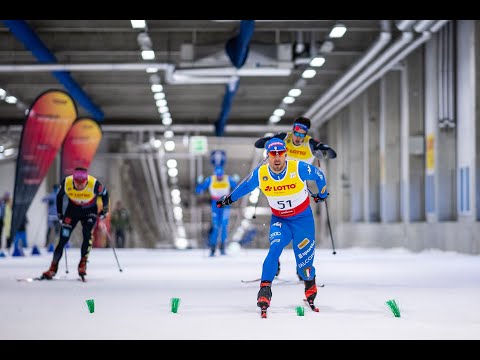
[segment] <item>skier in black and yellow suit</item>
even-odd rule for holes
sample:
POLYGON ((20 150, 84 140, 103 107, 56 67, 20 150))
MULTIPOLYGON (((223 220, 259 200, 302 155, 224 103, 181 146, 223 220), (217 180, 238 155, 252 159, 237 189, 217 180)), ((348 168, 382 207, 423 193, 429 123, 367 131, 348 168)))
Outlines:
POLYGON ((79 275, 83 278, 86 274, 86 265, 88 256, 92 245, 93 229, 98 217, 103 220, 108 212, 109 196, 106 188, 94 177, 88 174, 87 169, 83 168, 75 168, 73 175, 67 176, 61 183, 56 199, 57 215, 62 224, 60 234, 60 240, 54 251, 53 258, 50 268, 42 274, 42 278, 51 280, 58 270, 58 264, 63 254, 63 250, 65 246, 70 238, 72 232, 79 221, 82 223, 82 227, 83 241, 81 247, 81 259, 78 268, 79 275), (101 196, 103 207, 102 211, 98 215, 97 196, 101 196), (68 204, 64 215, 63 213, 63 199, 65 194, 68 198, 68 204))

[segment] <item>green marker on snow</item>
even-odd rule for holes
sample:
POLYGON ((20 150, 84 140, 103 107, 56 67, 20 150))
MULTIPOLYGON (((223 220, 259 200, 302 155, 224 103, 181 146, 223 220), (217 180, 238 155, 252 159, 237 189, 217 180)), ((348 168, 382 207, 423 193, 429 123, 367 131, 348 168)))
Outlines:
POLYGON ((298 316, 304 316, 304 307, 302 306, 298 306, 295 308, 297 315, 298 316))
POLYGON ((95 308, 94 303, 94 299, 90 299, 86 300, 87 305, 90 313, 93 313, 95 308))
POLYGON ((171 298, 171 312, 176 313, 178 312, 179 305, 180 303, 180 299, 178 298, 171 298))
POLYGON ((400 317, 400 310, 398 305, 394 299, 392 299, 387 301, 386 300, 386 304, 390 309, 395 317, 400 317))

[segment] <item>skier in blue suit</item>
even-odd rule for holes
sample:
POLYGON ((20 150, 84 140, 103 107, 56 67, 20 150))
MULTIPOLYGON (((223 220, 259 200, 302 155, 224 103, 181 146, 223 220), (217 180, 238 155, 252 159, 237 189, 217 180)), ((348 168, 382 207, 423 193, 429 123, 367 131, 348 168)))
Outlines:
POLYGON ((210 256, 214 256, 217 246, 217 241, 219 233, 221 234, 221 238, 219 248, 221 255, 225 255, 225 244, 228 233, 228 226, 230 210, 229 208, 218 208, 216 203, 222 196, 227 195, 237 186, 236 181, 230 176, 224 174, 224 168, 217 166, 214 174, 206 178, 202 183, 198 184, 195 190, 198 195, 208 189, 211 197, 212 225, 212 229, 209 236, 209 240, 210 256))

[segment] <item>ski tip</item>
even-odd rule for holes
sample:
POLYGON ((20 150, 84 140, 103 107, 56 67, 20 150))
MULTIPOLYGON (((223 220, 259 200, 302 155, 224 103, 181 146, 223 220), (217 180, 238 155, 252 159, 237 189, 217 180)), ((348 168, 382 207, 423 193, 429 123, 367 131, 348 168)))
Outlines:
POLYGON ((261 318, 267 318, 267 311, 266 310, 262 310, 261 313, 261 318))
POLYGON ((241 282, 244 283, 251 283, 260 281, 261 279, 244 280, 243 280, 242 278, 241 282))
POLYGON ((35 281, 44 280, 44 278, 42 277, 36 277, 34 278, 17 278, 16 280, 20 282, 31 282, 35 281))

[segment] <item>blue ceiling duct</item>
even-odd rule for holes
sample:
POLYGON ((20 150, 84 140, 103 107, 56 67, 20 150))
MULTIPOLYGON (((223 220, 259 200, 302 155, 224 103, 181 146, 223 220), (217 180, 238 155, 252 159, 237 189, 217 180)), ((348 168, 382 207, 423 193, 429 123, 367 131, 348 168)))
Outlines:
POLYGON ((254 32, 255 24, 255 20, 242 20, 240 26, 240 30, 238 35, 233 38, 229 39, 226 44, 226 52, 229 57, 231 62, 237 69, 241 68, 244 64, 248 56, 249 44, 254 32))
MULTIPOLYGON (((3 20, 4 23, 16 37, 19 40, 23 43, 25 47, 33 53, 40 63, 48 63, 50 64, 58 62, 56 58, 24 20, 3 20)), ((74 99, 85 109, 90 113, 95 120, 100 121, 104 119, 104 114, 98 106, 94 104, 88 96, 71 76, 69 72, 63 71, 53 71, 52 74, 65 88, 72 97, 74 99)))
MULTIPOLYGON (((225 50, 232 64, 238 69, 242 67, 246 61, 248 56, 250 42, 254 32, 255 24, 255 20, 242 20, 240 26, 240 30, 238 35, 232 38, 227 41, 225 50)), ((222 109, 219 118, 215 124, 216 136, 223 136, 225 126, 227 122, 234 98, 237 92, 239 85, 239 79, 237 78, 233 83, 227 84, 225 93, 222 105, 222 109)))
POLYGON ((223 136, 226 123, 232 106, 233 100, 239 87, 239 79, 237 78, 233 83, 227 84, 226 88, 226 92, 223 99, 221 113, 218 119, 215 124, 215 128, 216 136, 223 136))

